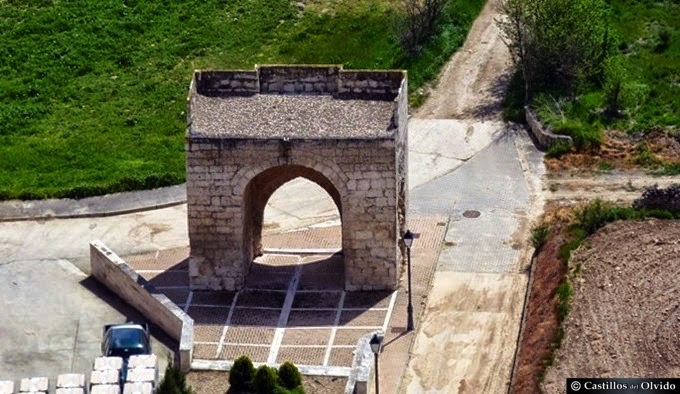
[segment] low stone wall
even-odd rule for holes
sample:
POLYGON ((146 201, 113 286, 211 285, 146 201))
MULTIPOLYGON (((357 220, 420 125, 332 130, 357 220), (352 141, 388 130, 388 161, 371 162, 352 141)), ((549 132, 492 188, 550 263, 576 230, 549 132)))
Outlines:
POLYGON ((525 117, 530 131, 539 145, 541 149, 548 149, 559 141, 561 141, 570 145, 573 145, 573 141, 571 137, 564 135, 553 134, 551 131, 543 127, 536 115, 530 107, 525 106, 525 117))
POLYGON ((342 66, 336 65, 264 65, 256 66, 255 70, 219 71, 196 71, 194 77, 195 92, 191 90, 190 95, 196 93, 209 97, 261 94, 275 94, 330 95, 343 99, 392 100, 397 97, 406 79, 406 72, 383 70, 343 70, 342 66))
POLYGON ((193 319, 151 284, 137 273, 123 260, 100 241, 91 241, 90 246, 90 261, 92 275, 103 284, 140 312, 150 321, 161 328, 171 337, 179 342, 179 357, 180 368, 184 371, 189 371, 191 362, 193 346, 193 319))
POLYGON ((353 70, 352 70, 342 70, 339 75, 338 98, 351 99, 360 98, 364 99, 389 100, 394 99, 399 93, 402 83, 406 81, 406 76, 404 72, 394 71, 353 70))
POLYGON ((269 66, 260 66, 256 68, 259 75, 260 87, 260 93, 265 94, 322 94, 335 95, 338 90, 338 78, 341 68, 337 66, 284 66, 273 65, 269 66))
POLYGON ((245 70, 241 71, 221 71, 195 72, 195 88, 201 95, 214 97, 216 96, 235 95, 248 95, 255 94, 260 92, 259 76, 257 71, 245 70))

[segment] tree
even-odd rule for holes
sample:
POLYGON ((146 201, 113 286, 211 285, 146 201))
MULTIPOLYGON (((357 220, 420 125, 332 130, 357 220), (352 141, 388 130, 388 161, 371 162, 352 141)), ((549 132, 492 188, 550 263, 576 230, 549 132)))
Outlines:
POLYGON ((255 369, 252 362, 248 356, 243 355, 235 360, 229 374, 229 384, 232 391, 249 391, 251 388, 251 384, 255 374, 255 369))
POLYGON ((434 34, 438 23, 449 0, 402 0, 402 5, 406 15, 405 25, 401 29, 399 36, 400 41, 404 49, 411 55, 417 55, 420 51, 424 42, 434 34))
POLYGON ((627 75, 623 63, 622 56, 611 56, 606 60, 604 68, 604 85, 605 99, 607 106, 604 113, 609 117, 618 117, 622 104, 622 89, 627 75))
POLYGON ((173 366, 171 361, 166 368, 163 380, 160 383, 156 391, 157 394, 193 394, 193 390, 186 383, 185 374, 177 366, 173 366))
POLYGON ((277 371, 274 369, 265 365, 262 365, 257 369, 253 380, 252 385, 254 389, 257 394, 272 394, 279 388, 278 381, 277 371))
POLYGON ((605 60, 613 52, 614 44, 607 20, 608 7, 604 0, 505 0, 502 5, 502 18, 498 23, 514 62, 522 74, 525 84, 525 97, 528 102, 535 92, 551 89, 574 96, 583 84, 596 83, 601 83, 605 60))
POLYGON ((280 365, 278 372, 279 379, 280 385, 289 390, 294 389, 302 385, 302 376, 299 370, 293 363, 287 361, 280 365))

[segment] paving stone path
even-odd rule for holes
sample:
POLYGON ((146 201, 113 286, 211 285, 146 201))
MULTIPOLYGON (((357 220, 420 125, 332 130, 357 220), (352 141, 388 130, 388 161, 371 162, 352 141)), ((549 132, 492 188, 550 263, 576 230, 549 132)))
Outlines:
MULTIPOLYGON (((188 286, 187 264, 188 248, 177 248, 141 255, 128 256, 126 260, 132 267, 189 314, 195 320, 193 369, 227 369, 237 357, 246 354, 256 363, 278 364, 287 361, 294 361, 304 372, 336 376, 348 376, 357 342, 362 335, 377 330, 387 333, 387 339, 394 342, 388 350, 403 367, 407 363, 411 336, 397 341, 405 333, 406 309, 406 294, 403 290, 376 292, 344 292, 342 255, 322 253, 306 247, 321 246, 331 249, 339 245, 340 228, 331 226, 265 236, 265 250, 275 250, 256 259, 246 280, 246 288, 236 292, 214 291, 191 291, 188 286)), ((417 301, 426 296, 446 224, 440 217, 424 216, 410 220, 414 230, 423 234, 413 252, 413 267, 414 295, 417 301)), ((394 380, 392 392, 396 391, 399 380, 394 380)), ((415 312, 419 314, 423 307, 419 302, 415 312)))

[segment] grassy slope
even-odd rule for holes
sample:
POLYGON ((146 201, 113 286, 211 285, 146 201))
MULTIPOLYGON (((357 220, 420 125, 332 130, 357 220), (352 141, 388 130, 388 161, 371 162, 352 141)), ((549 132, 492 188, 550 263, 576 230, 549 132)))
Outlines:
POLYGON ((412 89, 433 77, 451 52, 462 43, 468 27, 481 8, 483 0, 454 0, 438 35, 418 59, 407 59, 400 51, 393 32, 399 17, 392 1, 367 0, 310 2, 304 13, 288 0, 203 0, 199 2, 175 2, 159 0, 102 0, 98 1, 0 0, 0 124, 0 198, 37 198, 57 196, 78 196, 180 182, 184 176, 185 97, 192 70, 199 68, 251 68, 258 63, 344 63, 347 68, 409 68, 412 89))
POLYGON ((635 121, 645 127, 656 125, 669 126, 680 126, 680 101, 677 97, 680 93, 680 6, 677 1, 664 0, 660 1, 650 0, 610 0, 613 12, 614 27, 622 42, 627 56, 627 66, 632 80, 648 85, 650 94, 642 105, 634 114, 635 121), (670 32, 670 46, 662 51, 658 46, 662 31, 670 32))
POLYGON ((625 109, 624 116, 616 119, 608 119, 601 114, 606 105, 603 90, 596 89, 582 94, 573 101, 562 101, 557 109, 555 99, 547 96, 538 97, 536 104, 540 117, 559 131, 561 129, 572 136, 587 139, 581 148, 587 150, 591 145, 588 140, 596 141, 601 130, 605 126, 624 130, 634 133, 648 130, 657 126, 677 129, 680 124, 680 73, 680 23, 680 4, 667 0, 608 0, 611 10, 611 25, 620 43, 619 48, 625 59, 625 65, 628 75, 625 81, 632 86, 636 86, 640 94, 636 104, 625 109), (671 36, 668 47, 660 46, 662 32, 666 32, 671 36))

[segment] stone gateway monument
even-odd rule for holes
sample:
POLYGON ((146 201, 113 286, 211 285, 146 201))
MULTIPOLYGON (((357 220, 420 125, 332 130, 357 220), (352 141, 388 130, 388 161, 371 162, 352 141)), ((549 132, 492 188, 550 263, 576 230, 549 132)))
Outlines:
POLYGON ((405 228, 407 197, 407 132, 408 96, 406 73, 402 71, 348 71, 339 66, 287 66, 260 66, 251 71, 196 71, 192 80, 188 100, 188 125, 186 145, 188 220, 190 244, 190 282, 193 289, 240 290, 254 258, 262 253, 261 235, 264 211, 268 199, 280 186, 297 177, 303 177, 318 184, 331 196, 341 216, 345 283, 345 290, 397 289, 401 253, 399 242, 405 228))

